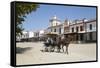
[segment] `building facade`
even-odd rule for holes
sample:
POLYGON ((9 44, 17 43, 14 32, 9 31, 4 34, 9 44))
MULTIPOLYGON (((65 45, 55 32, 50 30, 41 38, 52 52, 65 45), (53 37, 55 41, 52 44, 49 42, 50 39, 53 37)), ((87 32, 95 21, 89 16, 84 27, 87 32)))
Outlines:
POLYGON ((51 25, 47 28, 47 33, 55 33, 61 36, 64 36, 65 37, 69 35, 73 36, 73 43, 79 43, 92 42, 96 42, 96 32, 97 34, 96 27, 96 22, 97 24, 96 19, 92 20, 94 19, 88 20, 85 19, 85 18, 81 20, 76 20, 72 21, 72 22, 66 19, 64 22, 61 22, 61 21, 57 19, 58 18, 54 16, 51 20, 50 18, 50 24, 53 24, 51 25))
POLYGON ((46 34, 51 33, 52 34, 56 34, 62 37, 67 37, 69 35, 73 37, 73 43, 81 43, 92 42, 96 42, 97 40, 97 35, 96 37, 97 33, 96 24, 97 23, 96 19, 86 20, 85 18, 80 20, 68 21, 70 20, 66 19, 62 22, 60 21, 62 20, 60 20, 55 16, 53 17, 49 20, 49 25, 47 29, 43 30, 33 31, 35 32, 31 31, 25 31, 21 32, 24 34, 16 37, 16 41, 38 41, 45 40, 46 36, 46 34))
POLYGON ((49 20, 50 24, 50 25, 47 29, 47 33, 54 33, 59 34, 63 34, 64 29, 63 25, 60 20, 59 21, 55 15, 53 18, 49 20))
POLYGON ((44 36, 44 30, 41 30, 37 31, 24 31, 21 33, 23 34, 16 37, 16 41, 20 41, 18 42, 22 41, 31 42, 36 41, 43 40, 44 36))
POLYGON ((91 20, 87 22, 86 23, 86 28, 87 26, 86 33, 87 37, 86 38, 87 41, 94 42, 95 42, 97 38, 96 34, 97 36, 97 32, 96 29, 97 31, 96 26, 96 20, 91 20))

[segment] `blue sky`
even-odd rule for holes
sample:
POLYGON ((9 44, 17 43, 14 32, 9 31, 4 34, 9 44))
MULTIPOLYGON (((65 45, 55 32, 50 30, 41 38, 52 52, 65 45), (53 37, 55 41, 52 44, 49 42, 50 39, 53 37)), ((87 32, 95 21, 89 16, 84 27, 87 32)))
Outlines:
POLYGON ((23 27, 25 30, 26 31, 33 31, 47 28, 49 25, 49 21, 54 15, 58 16, 56 17, 63 22, 66 18, 70 20, 80 19, 84 18, 91 19, 96 18, 96 8, 94 7, 83 7, 69 6, 55 5, 40 5, 39 9, 38 7, 36 11, 37 12, 33 12, 27 15, 27 19, 26 17, 25 20, 23 23, 23 27))

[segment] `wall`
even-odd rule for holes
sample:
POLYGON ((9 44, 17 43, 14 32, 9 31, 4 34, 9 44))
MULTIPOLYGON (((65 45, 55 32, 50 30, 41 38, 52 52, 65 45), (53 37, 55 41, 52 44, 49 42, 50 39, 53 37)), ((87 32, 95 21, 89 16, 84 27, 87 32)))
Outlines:
POLYGON ((96 21, 89 23, 88 22, 86 26, 87 28, 87 32, 91 32, 96 31, 96 21), (92 30, 90 30, 89 26, 90 28, 90 24, 92 24, 93 28, 92 26, 92 30))

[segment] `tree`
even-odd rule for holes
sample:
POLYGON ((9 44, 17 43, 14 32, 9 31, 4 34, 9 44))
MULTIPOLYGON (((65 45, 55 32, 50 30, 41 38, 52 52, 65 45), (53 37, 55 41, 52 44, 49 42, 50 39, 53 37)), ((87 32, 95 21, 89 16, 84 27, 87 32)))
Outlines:
POLYGON ((22 28, 22 22, 25 21, 26 15, 32 12, 32 11, 36 11, 36 9, 40 6, 38 4, 30 3, 16 3, 16 36, 21 35, 22 35, 22 30, 23 32, 24 28, 22 28))

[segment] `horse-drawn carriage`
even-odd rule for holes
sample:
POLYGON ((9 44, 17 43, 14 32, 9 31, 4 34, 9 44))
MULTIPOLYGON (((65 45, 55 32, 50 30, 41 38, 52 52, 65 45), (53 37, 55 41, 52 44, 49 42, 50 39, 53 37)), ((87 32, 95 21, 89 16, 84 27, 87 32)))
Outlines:
POLYGON ((64 53, 64 45, 66 48, 65 54, 66 52, 68 55, 68 48, 69 44, 72 39, 72 37, 70 36, 64 37, 64 34, 62 39, 62 36, 61 36, 56 33, 47 33, 46 36, 46 41, 44 43, 44 48, 45 46, 44 51, 49 52, 54 52, 56 48, 56 52, 60 52, 62 50, 64 53))
POLYGON ((46 34, 46 39, 44 43, 44 47, 45 47, 44 51, 46 51, 53 52, 55 48, 55 47, 57 44, 57 40, 58 34, 53 32, 49 33, 46 34))

